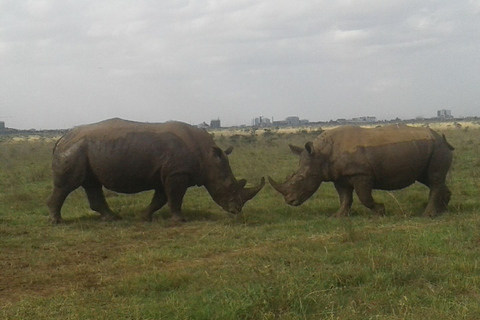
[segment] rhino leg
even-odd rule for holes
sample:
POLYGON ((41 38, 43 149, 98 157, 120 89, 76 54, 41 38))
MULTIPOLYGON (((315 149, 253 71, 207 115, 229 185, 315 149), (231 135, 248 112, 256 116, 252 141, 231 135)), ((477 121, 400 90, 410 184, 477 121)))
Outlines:
POLYGON ((340 198, 340 207, 338 211, 332 216, 337 217, 344 217, 349 215, 350 211, 353 201, 353 192, 354 188, 351 186, 347 184, 343 184, 335 182, 334 184, 340 198))
POLYGON ((50 213, 50 221, 55 224, 62 223, 61 213, 61 209, 67 197, 70 193, 76 189, 81 186, 81 179, 83 178, 81 170, 76 170, 69 174, 59 174, 54 171, 54 185, 53 190, 51 194, 47 200, 47 205, 49 209, 50 213))
POLYGON ((373 181, 371 177, 363 176, 358 176, 351 178, 351 182, 359 199, 363 205, 371 210, 378 215, 385 215, 385 208, 384 204, 375 202, 372 196, 373 185, 373 181))
POLYGON ((429 199, 428 204, 422 216, 429 217, 434 217, 440 215, 446 211, 451 196, 451 192, 445 184, 443 184, 438 187, 434 186, 430 187, 429 199))
POLYGON ((49 209, 50 215, 50 221, 55 224, 61 223, 62 222, 61 213, 61 209, 63 205, 66 198, 71 191, 66 191, 65 189, 61 188, 55 186, 51 194, 48 198, 47 201, 47 205, 49 209))
POLYGON ((114 213, 109 207, 107 203, 101 186, 94 186, 96 187, 88 186, 84 186, 90 206, 91 209, 101 214, 103 220, 107 221, 118 220, 122 218, 114 213))
POLYGON ((186 221, 182 213, 181 209, 184 195, 185 195, 186 191, 189 186, 188 181, 188 174, 176 174, 167 178, 165 186, 165 190, 167 197, 168 201, 168 205, 170 208, 172 216, 172 220, 175 222, 182 222, 186 221))
POLYGON ((163 190, 156 190, 153 197, 151 202, 149 205, 142 214, 142 217, 144 221, 146 221, 151 222, 153 219, 153 213, 161 209, 167 202, 167 196, 163 190))
POLYGON ((445 152, 445 150, 440 148, 439 151, 433 154, 428 168, 426 172, 425 178, 423 178, 421 182, 428 186, 430 189, 429 199, 428 204, 423 214, 425 216, 434 217, 439 215, 446 211, 451 196, 451 192, 445 184, 447 174, 452 161, 452 156, 451 152, 445 152))
POLYGON ((85 179, 86 173, 86 158, 81 155, 83 151, 82 144, 78 143, 64 153, 55 154, 52 163, 53 181, 54 187, 52 192, 46 202, 50 212, 50 219, 52 223, 62 223, 61 213, 61 209, 67 197, 71 192, 80 187, 85 179))
POLYGON ((444 192, 442 197, 441 200, 442 201, 441 204, 443 210, 442 212, 446 211, 448 207, 450 200, 452 194, 448 187, 445 184, 444 188, 444 192))

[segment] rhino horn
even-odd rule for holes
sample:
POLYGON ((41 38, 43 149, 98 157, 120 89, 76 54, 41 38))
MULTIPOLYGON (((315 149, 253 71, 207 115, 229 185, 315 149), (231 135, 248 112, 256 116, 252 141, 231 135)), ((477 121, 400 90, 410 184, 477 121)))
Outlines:
POLYGON ((250 188, 242 188, 241 193, 241 197, 243 201, 243 203, 245 203, 250 200, 264 187, 265 183, 265 179, 263 176, 260 183, 258 186, 250 188))
POLYGON ((228 148, 223 152, 227 155, 228 155, 232 153, 234 147, 233 146, 229 146, 229 148, 228 148))
POLYGON ((286 186, 287 185, 278 183, 275 181, 269 176, 268 178, 270 183, 274 189, 283 195, 285 195, 287 193, 286 186))

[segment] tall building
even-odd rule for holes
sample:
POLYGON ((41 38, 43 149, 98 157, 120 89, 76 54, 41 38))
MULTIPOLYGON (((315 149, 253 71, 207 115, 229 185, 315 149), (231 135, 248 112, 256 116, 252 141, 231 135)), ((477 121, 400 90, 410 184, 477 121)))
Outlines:
POLYGON ((252 120, 252 126, 259 127, 267 127, 271 126, 271 122, 270 119, 262 116, 261 116, 252 120))
POLYGON ((437 111, 437 117, 440 118, 445 119, 449 118, 453 118, 451 114, 451 110, 442 109, 437 111))
POLYGON ((291 116, 286 118, 287 126, 293 126, 291 127, 298 126, 300 124, 300 120, 299 117, 295 116, 291 116))
POLYGON ((221 128, 221 123, 220 119, 215 119, 217 120, 211 120, 210 124, 210 128, 213 129, 217 129, 221 128))

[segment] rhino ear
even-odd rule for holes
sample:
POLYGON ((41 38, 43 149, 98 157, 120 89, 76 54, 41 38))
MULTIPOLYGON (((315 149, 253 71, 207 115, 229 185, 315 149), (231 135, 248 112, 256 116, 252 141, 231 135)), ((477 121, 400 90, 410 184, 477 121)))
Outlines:
POLYGON ((232 152, 234 147, 232 146, 231 146, 225 150, 224 153, 227 155, 231 154, 231 152, 232 152))
POLYGON ((218 147, 216 147, 216 146, 212 148, 212 150, 215 156, 219 158, 222 158, 223 151, 218 147))
POLYGON ((307 142, 305 145, 305 150, 307 150, 307 152, 311 155, 313 152, 313 143, 311 142, 307 142))
POLYGON ((302 151, 303 152, 304 149, 300 147, 289 144, 289 146, 291 150, 294 154, 299 155, 300 155, 302 151))

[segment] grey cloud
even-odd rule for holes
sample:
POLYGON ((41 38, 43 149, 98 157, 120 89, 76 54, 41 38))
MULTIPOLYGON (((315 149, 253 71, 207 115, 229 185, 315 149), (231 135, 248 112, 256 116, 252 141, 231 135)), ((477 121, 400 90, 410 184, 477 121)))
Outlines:
POLYGON ((261 115, 280 118, 293 114, 312 120, 325 120, 369 114, 379 117, 414 117, 418 115, 434 115, 437 108, 446 108, 459 115, 478 115, 479 95, 474 84, 479 82, 479 2, 426 1, 384 1, 378 0, 304 1, 300 2, 267 0, 197 1, 82 1, 0 1, 0 81, 0 117, 8 115, 7 126, 46 128, 70 126, 116 116, 138 120, 159 121, 174 119, 197 123, 220 117, 224 124, 249 124, 251 118, 261 115))

